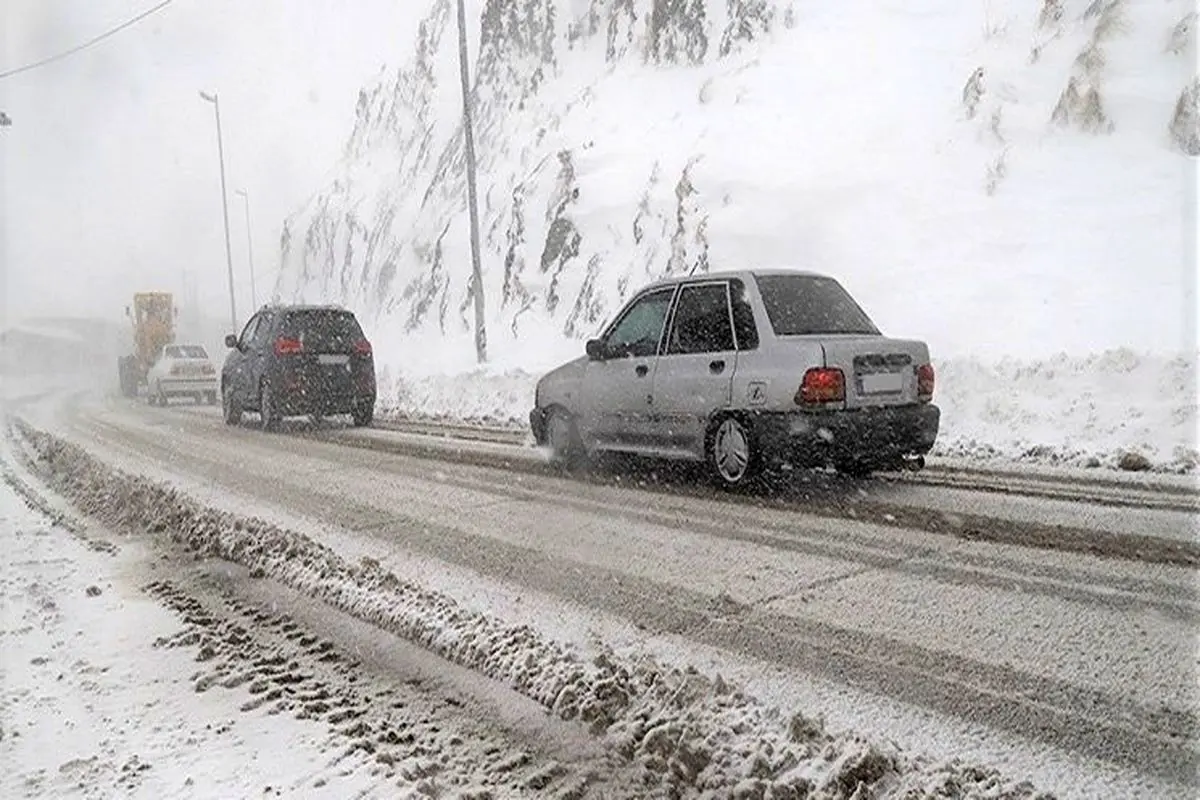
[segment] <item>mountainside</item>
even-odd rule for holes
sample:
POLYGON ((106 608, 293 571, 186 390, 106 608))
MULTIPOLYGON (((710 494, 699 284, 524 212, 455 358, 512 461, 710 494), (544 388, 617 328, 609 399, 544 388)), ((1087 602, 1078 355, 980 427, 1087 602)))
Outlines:
MULTIPOLYGON (((496 362, 537 366, 571 352, 642 283, 668 273, 769 264, 817 269, 839 276, 886 331, 927 338, 935 352, 1033 355, 1124 346, 1165 352, 1194 351, 1194 235, 1182 212, 1200 143, 1194 12, 1188 0, 1028 0, 820 3, 810 0, 485 0, 470 4, 484 281, 491 352, 496 362)), ((359 92, 356 117, 334 179, 285 222, 278 293, 285 298, 343 301, 361 314, 384 362, 414 370, 456 369, 473 362, 471 287, 455 12, 452 0, 412 1, 413 13, 425 14, 411 55, 359 92)))

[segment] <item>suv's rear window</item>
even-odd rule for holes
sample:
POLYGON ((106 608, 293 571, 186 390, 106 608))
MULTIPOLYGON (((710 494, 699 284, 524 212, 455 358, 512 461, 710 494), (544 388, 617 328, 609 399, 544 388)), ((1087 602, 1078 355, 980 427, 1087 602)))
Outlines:
POLYGON ((880 334, 870 319, 839 283, 829 278, 807 275, 765 275, 755 277, 769 319, 775 334, 780 336, 820 334, 880 334))
POLYGON ((283 335, 300 339, 305 350, 311 352, 350 352, 357 341, 363 338, 362 330, 353 314, 345 311, 315 309, 288 313, 283 323, 283 335))

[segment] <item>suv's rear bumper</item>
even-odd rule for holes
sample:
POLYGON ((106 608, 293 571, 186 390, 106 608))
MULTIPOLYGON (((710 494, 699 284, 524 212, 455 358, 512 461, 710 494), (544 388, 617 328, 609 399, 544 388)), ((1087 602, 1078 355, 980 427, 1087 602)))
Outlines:
POLYGON ((860 462, 884 464, 908 456, 924 455, 929 452, 936 440, 940 423, 940 409, 931 403, 898 407, 814 412, 762 413, 755 420, 755 431, 760 449, 768 462, 785 462, 800 466, 818 466, 841 462, 860 462))
POLYGON ((282 359, 271 379, 271 384, 275 391, 275 401, 280 415, 289 416, 348 414, 376 404, 377 391, 373 362, 351 362, 349 369, 323 369, 320 365, 303 361, 282 359))
POLYGON ((354 413, 358 409, 373 407, 376 401, 376 394, 348 394, 284 392, 276 396, 280 416, 327 415, 354 413))

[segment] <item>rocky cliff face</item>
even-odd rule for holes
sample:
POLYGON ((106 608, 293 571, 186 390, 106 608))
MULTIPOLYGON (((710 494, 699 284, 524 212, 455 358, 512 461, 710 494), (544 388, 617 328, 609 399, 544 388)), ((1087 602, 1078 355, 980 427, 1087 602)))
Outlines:
MULTIPOLYGON (((1142 340, 1116 327, 1104 304, 1167 282, 1180 257, 1178 169, 1195 142, 1193 13, 1187 0, 1140 4, 1124 0, 1054 0, 976 4, 938 0, 919 11, 902 2, 861 8, 800 0, 475 0, 469 3, 484 289, 493 355, 588 335, 643 283, 664 275, 767 262, 817 266, 843 276, 878 319, 940 344, 1026 340, 1033 330, 1048 347, 1117 346, 1142 340), (1089 316, 1071 329, 1056 324, 1044 294, 1087 290, 1089 316), (994 330, 961 326, 981 297, 1010 309, 994 330), (1161 272, 1154 281, 1122 281, 1133 258, 1161 272), (1082 266, 1105 280, 1078 283, 1082 266), (1071 209, 1076 223, 1063 227, 1061 209, 1071 209), (1115 248, 1111 230, 1126 230, 1115 248)), ((360 91, 351 133, 333 179, 285 222, 281 245, 284 266, 276 291, 285 299, 340 301, 357 310, 376 337, 471 353, 472 294, 454 0, 412 0, 423 19, 410 58, 360 91)), ((1165 289, 1149 306, 1177 298, 1165 289)))
MULTIPOLYGON (((598 232, 585 230, 576 213, 583 192, 576 162, 594 143, 565 143, 560 131, 565 118, 615 73, 648 65, 659 67, 695 66, 736 55, 740 47, 768 35, 790 6, 774 0, 588 0, 485 0, 473 19, 479 50, 473 69, 485 286, 490 321, 520 335, 523 319, 549 318, 564 336, 578 337, 593 329, 636 284, 667 273, 708 268, 704 214, 689 176, 690 155, 678 169, 652 162, 636 182, 618 188, 626 217, 620 226, 598 232)), ((447 334, 466 331, 471 315, 471 285, 467 242, 464 157, 461 135, 455 10, 452 0, 435 0, 422 22, 411 62, 361 90, 340 176, 285 222, 281 245, 285 265, 279 289, 284 297, 343 301, 376 320, 387 318, 409 332, 431 327, 447 334)))

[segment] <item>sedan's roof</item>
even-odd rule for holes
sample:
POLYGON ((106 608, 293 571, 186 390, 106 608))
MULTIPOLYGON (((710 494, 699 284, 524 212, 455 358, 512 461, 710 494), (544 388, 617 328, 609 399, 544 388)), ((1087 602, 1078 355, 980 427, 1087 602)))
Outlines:
POLYGON ((174 350, 179 353, 184 348, 197 348, 204 352, 207 358, 208 349, 203 344, 183 342, 174 342, 163 346, 162 351, 164 355, 169 351, 174 350))
POLYGON ((738 270, 725 270, 689 275, 678 275, 664 278, 647 285, 644 289, 649 289, 670 286, 686 282, 703 282, 709 280, 716 280, 736 278, 744 279, 755 276, 794 275, 799 275, 813 277, 830 277, 821 273, 808 270, 784 267, 764 267, 738 270))

